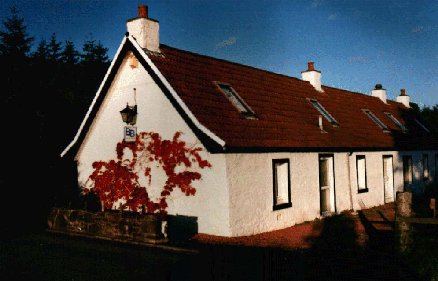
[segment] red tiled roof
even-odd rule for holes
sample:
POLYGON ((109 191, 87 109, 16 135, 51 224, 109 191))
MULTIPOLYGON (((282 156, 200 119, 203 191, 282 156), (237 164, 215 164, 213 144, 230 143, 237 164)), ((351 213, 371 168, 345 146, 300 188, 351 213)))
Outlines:
POLYGON ((359 93, 323 86, 324 93, 316 91, 311 84, 299 79, 192 53, 161 45, 162 56, 148 55, 199 121, 202 124, 226 142, 226 146, 229 150, 266 148, 277 149, 304 149, 308 148, 333 149, 424 149, 437 147, 437 140, 427 133, 416 124, 413 112, 399 103, 390 101, 385 105, 380 99, 359 93), (230 84, 257 115, 258 119, 245 119, 215 85, 214 80, 230 84), (326 133, 322 133, 318 126, 318 118, 320 114, 310 103, 308 99, 317 99, 339 123, 339 127, 334 127, 323 117, 323 127, 326 133), (391 132, 386 133, 361 110, 368 109, 384 123, 391 132), (408 133, 404 133, 384 112, 390 112, 409 129, 408 133))

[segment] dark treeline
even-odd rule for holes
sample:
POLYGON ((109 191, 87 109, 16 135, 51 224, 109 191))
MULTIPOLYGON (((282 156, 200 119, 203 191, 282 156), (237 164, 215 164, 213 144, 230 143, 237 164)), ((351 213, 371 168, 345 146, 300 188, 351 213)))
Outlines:
MULTIPOLYGON (((86 40, 80 51, 71 41, 60 42, 53 33, 38 42, 27 32, 25 21, 13 7, 9 18, 5 19, 0 30, 0 82, 1 116, 5 126, 3 132, 3 167, 0 176, 0 185, 3 190, 2 217, 6 223, 2 224, 1 232, 7 232, 9 228, 24 229, 38 225, 44 225, 45 214, 52 205, 63 199, 67 177, 65 169, 65 160, 60 160, 60 154, 73 138, 109 65, 107 49, 94 40, 86 40)), ((74 167, 70 157, 70 165, 74 167)))

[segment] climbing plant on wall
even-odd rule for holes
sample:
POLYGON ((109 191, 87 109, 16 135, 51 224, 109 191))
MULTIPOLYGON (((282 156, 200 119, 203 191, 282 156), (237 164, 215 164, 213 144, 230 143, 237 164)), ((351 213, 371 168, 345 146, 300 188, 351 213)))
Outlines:
POLYGON ((142 132, 137 135, 135 142, 119 142, 116 147, 117 159, 108 161, 97 161, 93 163, 93 173, 88 177, 92 184, 84 189, 84 193, 95 192, 106 210, 112 208, 116 202, 122 199, 122 208, 126 210, 141 211, 149 213, 160 213, 165 214, 168 206, 167 199, 176 188, 181 190, 187 196, 193 196, 197 192, 192 182, 196 180, 200 180, 202 176, 197 170, 212 167, 210 163, 201 157, 202 147, 188 146, 181 138, 181 132, 176 132, 172 140, 162 139, 158 133, 150 132, 142 132), (147 187, 140 184, 139 175, 143 174, 148 180, 149 187, 153 178, 151 164, 155 164, 163 170, 167 178, 161 191, 159 199, 151 200, 147 187), (133 153, 131 159, 126 160, 126 154, 129 150, 133 153))

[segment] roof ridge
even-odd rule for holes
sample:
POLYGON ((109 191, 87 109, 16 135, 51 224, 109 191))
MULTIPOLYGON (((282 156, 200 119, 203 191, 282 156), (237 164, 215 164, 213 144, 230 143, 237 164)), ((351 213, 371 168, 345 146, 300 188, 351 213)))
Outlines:
MULTIPOLYGON (((286 78, 293 79, 297 81, 302 83, 309 84, 309 82, 293 76, 289 76, 285 74, 278 73, 264 69, 241 63, 235 62, 229 60, 218 58, 211 56, 198 53, 178 48, 161 43, 160 46, 171 49, 191 55, 197 56, 218 61, 230 64, 248 68, 265 73, 286 78)), ((363 93, 346 89, 339 88, 332 86, 322 84, 322 87, 328 88, 336 90, 345 92, 347 94, 357 94, 369 98, 373 97, 366 93, 363 93)), ((387 99, 392 102, 397 102, 393 100, 387 99)))
POLYGON ((166 44, 160 44, 160 48, 162 46, 182 52, 192 55, 199 56, 205 58, 223 62, 239 66, 250 68, 254 70, 259 71, 270 74, 292 79, 308 84, 309 82, 293 76, 289 76, 285 74, 278 73, 264 69, 253 66, 231 61, 229 60, 218 58, 211 56, 198 53, 191 51, 185 50, 170 46, 166 44))

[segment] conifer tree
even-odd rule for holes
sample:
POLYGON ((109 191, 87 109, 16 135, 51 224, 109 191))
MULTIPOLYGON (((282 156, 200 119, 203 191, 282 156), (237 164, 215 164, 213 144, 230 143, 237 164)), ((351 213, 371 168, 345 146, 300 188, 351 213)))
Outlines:
POLYGON ((32 59, 34 59, 36 63, 40 63, 46 61, 48 58, 48 56, 49 53, 47 43, 43 38, 38 44, 36 51, 32 54, 32 59))
POLYGON ((7 57, 14 59, 27 57, 32 45, 33 38, 28 35, 26 30, 26 26, 22 17, 20 17, 16 8, 12 6, 11 11, 11 17, 2 22, 6 30, 0 31, 0 56, 7 57))
POLYGON ((105 48, 99 41, 97 44, 95 40, 89 40, 84 43, 83 47, 82 62, 86 64, 89 63, 100 63, 104 64, 108 63, 108 57, 107 53, 109 48, 105 48))
POLYGON ((73 42, 67 40, 65 43, 64 48, 61 54, 61 61, 65 64, 70 65, 74 65, 78 63, 79 58, 79 54, 77 50, 76 50, 73 42))
POLYGON ((50 61, 55 62, 59 62, 61 57, 61 43, 57 41, 55 32, 51 36, 50 40, 47 47, 48 47, 48 57, 50 61))

